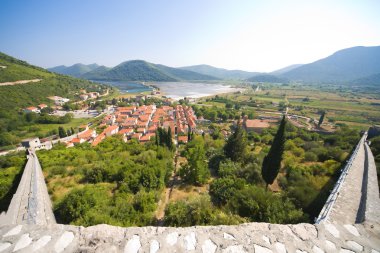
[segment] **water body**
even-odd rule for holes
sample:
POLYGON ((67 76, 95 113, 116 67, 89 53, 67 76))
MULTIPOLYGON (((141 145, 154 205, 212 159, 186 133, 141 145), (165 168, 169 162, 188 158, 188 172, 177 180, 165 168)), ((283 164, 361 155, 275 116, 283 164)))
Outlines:
POLYGON ((152 84, 159 88, 163 92, 165 96, 172 98, 176 100, 182 99, 185 97, 197 98, 219 94, 224 93, 239 91, 241 89, 234 88, 230 86, 220 84, 208 83, 201 83, 179 82, 158 82, 152 84))
MULTIPOLYGON (((153 82, 149 84, 159 88, 162 93, 167 97, 172 98, 176 100, 182 99, 185 97, 197 98, 219 94, 224 93, 239 91, 241 89, 234 88, 230 86, 226 85, 211 83, 202 83, 180 82, 153 82)), ((101 81, 105 84, 111 85, 117 88, 123 93, 139 93, 153 90, 153 88, 138 82, 124 81, 101 81)))
POLYGON ((138 82, 122 81, 115 81, 111 82, 107 81, 101 81, 101 83, 107 84, 113 86, 117 88, 122 92, 120 93, 139 93, 148 91, 152 91, 153 89, 154 88, 150 87, 138 82))

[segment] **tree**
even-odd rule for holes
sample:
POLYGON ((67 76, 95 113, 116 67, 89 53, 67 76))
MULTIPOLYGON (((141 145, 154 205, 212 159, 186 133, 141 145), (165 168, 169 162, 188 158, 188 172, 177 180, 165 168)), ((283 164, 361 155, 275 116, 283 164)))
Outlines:
POLYGON ((169 125, 167 134, 166 139, 166 146, 170 149, 174 148, 173 147, 172 134, 171 128, 169 125))
POLYGON ((322 126, 321 125, 323 122, 325 115, 325 111, 323 111, 320 117, 318 124, 318 126, 322 126))
POLYGON ((224 153, 226 157, 231 159, 234 162, 243 160, 245 153, 247 144, 246 139, 245 133, 241 126, 239 122, 238 121, 237 127, 233 134, 229 137, 225 146, 224 147, 224 153))
POLYGON ((66 137, 67 135, 63 127, 59 127, 58 130, 59 137, 62 138, 66 137))
POLYGON ((156 136, 156 145, 167 146, 170 150, 173 148, 173 144, 171 128, 169 127, 167 131, 164 129, 160 127, 157 129, 156 136))
MULTIPOLYGON (((196 185, 202 185, 207 182, 207 181, 210 176, 210 172, 207 165, 206 158, 206 154, 204 148, 204 142, 202 138, 197 138, 192 142, 196 143, 194 147, 189 149, 187 157, 188 164, 181 168, 179 172, 182 179, 186 182, 196 185), (195 142, 198 140, 200 142, 195 142)), ((188 143, 191 144, 193 143, 188 143)))
POLYGON ((273 183, 273 182, 277 176, 281 166, 282 157, 284 152, 285 140, 285 132, 286 120, 284 115, 283 117, 278 130, 274 138, 273 143, 270 149, 268 154, 265 157, 263 161, 262 168, 262 176, 266 183, 266 186, 273 183))

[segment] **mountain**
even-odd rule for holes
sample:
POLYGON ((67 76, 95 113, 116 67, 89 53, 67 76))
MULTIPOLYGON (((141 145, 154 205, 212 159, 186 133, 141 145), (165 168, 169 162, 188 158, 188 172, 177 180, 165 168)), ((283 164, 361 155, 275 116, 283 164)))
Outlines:
POLYGON ((169 81, 192 80, 215 80, 218 78, 202 74, 191 71, 181 69, 173 68, 159 64, 155 64, 140 60, 133 60, 124 62, 110 69, 102 69, 98 68, 92 71, 88 72, 80 77, 92 80, 122 81, 169 81))
POLYGON ((305 64, 295 64, 288 66, 271 72, 269 73, 272 75, 280 75, 284 73, 288 72, 301 66, 305 64))
POLYGON ((244 80, 260 73, 254 72, 250 72, 239 70, 229 70, 221 68, 217 68, 209 65, 196 65, 192 66, 182 67, 180 69, 188 70, 191 71, 206 75, 213 76, 222 79, 239 79, 244 80))
POLYGON ((354 80, 350 83, 361 85, 376 86, 380 86, 380 73, 379 73, 365 77, 354 80))
POLYGON ((111 68, 103 66, 99 66, 99 67, 94 69, 94 70, 87 72, 81 75, 80 77, 84 79, 97 80, 101 79, 103 75, 105 75, 106 72, 111 69, 111 68))
POLYGON ((219 78, 209 75, 196 72, 179 68, 173 68, 158 64, 153 65, 166 74, 175 78, 178 78, 182 80, 218 80, 219 78))
POLYGON ((278 77, 274 75, 266 74, 262 74, 260 75, 254 76, 250 78, 247 79, 247 81, 254 82, 262 82, 279 83, 287 83, 288 81, 287 79, 278 77))
POLYGON ((67 67, 63 65, 51 68, 46 69, 48 70, 57 73, 61 74, 68 75, 76 77, 79 77, 88 72, 92 71, 96 69, 101 66, 96 64, 92 64, 86 65, 84 64, 78 63, 71 66, 67 67))
POLYGON ((312 63, 303 65, 287 72, 279 76, 292 80, 316 83, 345 83, 362 78, 365 78, 375 74, 380 73, 380 46, 373 47, 355 47, 341 50, 326 58, 316 61, 312 63))

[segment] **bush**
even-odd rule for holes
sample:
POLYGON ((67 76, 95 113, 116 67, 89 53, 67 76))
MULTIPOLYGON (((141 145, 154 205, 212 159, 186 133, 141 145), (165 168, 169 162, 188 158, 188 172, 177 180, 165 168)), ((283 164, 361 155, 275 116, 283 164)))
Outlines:
POLYGON ((318 161, 318 157, 315 153, 311 152, 306 152, 304 156, 304 161, 309 162, 314 162, 318 161))

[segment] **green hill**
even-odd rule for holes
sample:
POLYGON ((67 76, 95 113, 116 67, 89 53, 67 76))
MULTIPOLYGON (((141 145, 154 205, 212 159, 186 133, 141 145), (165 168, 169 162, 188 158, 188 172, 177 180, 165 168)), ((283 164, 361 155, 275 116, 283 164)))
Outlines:
POLYGON ((289 81, 283 78, 280 78, 274 75, 267 74, 263 74, 261 75, 254 76, 252 77, 247 79, 247 81, 254 82, 261 82, 278 83, 286 83, 289 81))
POLYGON ((204 74, 199 73, 192 71, 186 70, 178 68, 173 68, 158 64, 153 65, 161 71, 166 74, 176 79, 185 80, 215 80, 220 79, 206 74, 204 74))
POLYGON ((373 47, 355 47, 341 50, 328 57, 309 64, 306 64, 280 75, 283 77, 291 80, 308 82, 319 83, 349 83, 353 80, 363 78, 380 73, 380 46, 373 47))
MULTIPOLYGON (((164 73, 158 69, 152 64, 141 60, 135 60, 131 61, 127 61, 122 63, 107 71, 103 72, 98 80, 121 81, 121 80, 126 81, 176 81, 176 79, 169 76, 164 73)), ((87 78, 89 74, 91 80, 92 79, 97 80, 97 79, 91 77, 91 73, 88 73, 87 78)))
POLYGON ((54 76, 52 73, 42 68, 30 65, 24 61, 19 60, 0 52, 0 83, 5 82, 12 82, 21 80, 40 79, 48 78, 54 76))
POLYGON ((96 64, 91 64, 87 65, 79 63, 71 66, 67 67, 63 65, 51 68, 46 69, 48 70, 57 73, 61 74, 68 75, 76 77, 79 77, 86 73, 94 70, 100 67, 100 66, 96 64))
POLYGON ((371 86, 375 86, 379 87, 380 85, 380 73, 379 73, 365 77, 357 79, 352 81, 353 84, 364 85, 371 86))
POLYGON ((237 79, 244 80, 260 73, 254 72, 250 72, 239 70, 229 70, 221 68, 217 68, 209 65, 203 65, 205 64, 201 65, 196 65, 192 66, 182 67, 179 69, 187 70, 195 72, 202 74, 216 77, 220 79, 237 79))
POLYGON ((302 66, 304 64, 293 64, 291 65, 290 65, 280 69, 278 69, 269 73, 269 74, 274 75, 279 75, 285 73, 302 66))
POLYGON ((99 67, 80 76, 82 78, 91 80, 114 81, 168 81, 193 80, 217 80, 218 78, 211 76, 198 73, 191 71, 175 68, 170 67, 158 64, 155 64, 140 60, 133 60, 124 62, 110 69, 103 66, 99 67))
POLYGON ((0 66, 6 66, 6 68, 0 68, 1 82, 7 82, 39 78, 41 81, 33 83, 0 86, 0 146, 11 145, 17 144, 19 140, 27 135, 35 135, 39 136, 39 128, 35 126, 33 120, 29 118, 23 112, 23 108, 30 106, 36 106, 42 103, 53 106, 53 102, 47 98, 55 95, 71 99, 72 101, 79 100, 78 96, 80 89, 85 89, 88 91, 97 91, 102 93, 109 87, 104 85, 98 84, 92 82, 58 74, 51 73, 46 70, 29 64, 4 54, 1 54, 1 61, 0 66))

